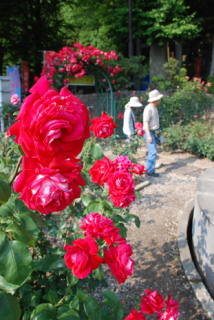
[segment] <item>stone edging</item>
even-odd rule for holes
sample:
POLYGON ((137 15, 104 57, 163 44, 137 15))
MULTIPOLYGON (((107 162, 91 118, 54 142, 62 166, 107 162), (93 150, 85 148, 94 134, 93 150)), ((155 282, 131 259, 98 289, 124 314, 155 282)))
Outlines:
POLYGON ((197 298, 200 302, 202 306, 212 320, 214 320, 214 302, 203 283, 201 278, 196 269, 191 256, 187 239, 187 229, 190 217, 190 214, 194 207, 194 199, 187 206, 184 210, 183 214, 180 219, 178 226, 178 244, 180 256, 181 261, 186 275, 194 291, 197 298))

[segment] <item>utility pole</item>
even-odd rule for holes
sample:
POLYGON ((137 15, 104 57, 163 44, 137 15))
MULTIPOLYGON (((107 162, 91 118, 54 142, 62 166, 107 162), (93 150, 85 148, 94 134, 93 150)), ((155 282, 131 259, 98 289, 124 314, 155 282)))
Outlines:
POLYGON ((129 36, 128 51, 128 56, 130 59, 133 55, 133 49, 132 34, 132 7, 131 0, 127 0, 129 1, 129 36))

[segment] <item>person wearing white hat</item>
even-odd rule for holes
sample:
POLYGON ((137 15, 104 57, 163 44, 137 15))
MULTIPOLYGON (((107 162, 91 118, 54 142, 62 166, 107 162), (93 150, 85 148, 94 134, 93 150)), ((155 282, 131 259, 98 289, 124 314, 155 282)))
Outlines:
POLYGON ((141 107, 143 106, 140 102, 138 98, 138 97, 133 96, 135 97, 131 97, 129 101, 125 106, 124 118, 123 123, 123 131, 125 135, 126 135, 128 139, 131 139, 131 135, 132 137, 134 135, 135 127, 134 129, 135 121, 135 116, 133 110, 133 108, 141 107))
POLYGON ((157 132, 159 128, 159 116, 157 108, 157 106, 160 102, 160 101, 163 96, 159 91, 155 89, 149 93, 149 98, 148 100, 149 104, 145 107, 143 115, 143 125, 145 132, 144 137, 146 141, 148 149, 148 154, 146 164, 146 170, 148 170, 147 175, 155 177, 157 177, 160 175, 157 173, 155 173, 155 167, 157 155, 157 150, 156 145, 157 143, 155 135, 155 131, 157 132))

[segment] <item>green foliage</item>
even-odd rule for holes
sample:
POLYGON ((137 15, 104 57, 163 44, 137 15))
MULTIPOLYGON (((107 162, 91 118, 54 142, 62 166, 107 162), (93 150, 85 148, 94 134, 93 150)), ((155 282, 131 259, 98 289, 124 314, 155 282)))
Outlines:
POLYGON ((181 149, 185 151, 189 152, 198 156, 206 157, 212 161, 214 158, 214 135, 213 137, 214 126, 211 121, 205 121, 195 120, 184 126, 179 123, 175 125, 170 127, 164 131, 164 135, 166 138, 165 148, 169 147, 173 149, 181 149))
POLYGON ((208 76, 207 78, 207 82, 211 83, 211 86, 209 88, 210 93, 214 94, 214 76, 208 76))

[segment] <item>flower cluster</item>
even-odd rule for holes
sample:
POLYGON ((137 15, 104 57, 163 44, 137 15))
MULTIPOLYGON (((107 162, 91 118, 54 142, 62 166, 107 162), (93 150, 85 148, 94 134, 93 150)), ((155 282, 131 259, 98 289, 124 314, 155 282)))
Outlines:
POLYGON ((18 121, 10 128, 10 133, 16 136, 15 140, 17 144, 20 144, 25 154, 22 165, 22 171, 16 180, 14 186, 14 190, 21 193, 20 199, 24 201, 29 208, 45 214, 55 211, 60 211, 64 209, 80 196, 81 190, 79 186, 86 185, 81 175, 81 166, 76 158, 82 149, 85 139, 90 138, 89 123, 89 113, 85 105, 72 94, 67 88, 63 88, 59 93, 51 89, 45 76, 38 80, 34 86, 30 89, 31 94, 24 100, 17 118, 18 121))
POLYGON ((73 246, 68 245, 64 248, 67 252, 65 255, 65 262, 68 268, 72 269, 74 275, 81 279, 85 278, 90 273, 104 263, 108 264, 112 274, 115 276, 119 284, 126 282, 127 277, 133 274, 134 261, 130 257, 132 254, 132 249, 130 245, 126 243, 126 239, 122 238, 119 232, 119 228, 116 228, 112 220, 97 213, 93 213, 87 214, 82 223, 80 223, 80 229, 85 230, 84 239, 80 239, 73 241, 73 246), (104 258, 102 258, 98 255, 99 249, 95 239, 101 239, 105 241, 105 245, 109 248, 104 250, 104 258))
MULTIPOLYGON (((46 61, 43 66, 42 75, 46 75, 48 79, 50 85, 57 84, 53 81, 59 82, 62 77, 65 85, 70 81, 68 77, 82 78, 87 72, 87 66, 90 64, 105 68, 107 73, 112 77, 117 73, 121 71, 121 69, 118 64, 113 68, 110 66, 104 66, 104 61, 108 61, 112 59, 117 60, 117 53, 114 51, 106 52, 95 47, 90 45, 86 47, 79 43, 75 43, 73 48, 69 47, 64 47, 58 52, 48 52, 46 61)), ((114 84, 114 82, 111 83, 114 84)))
POLYGON ((145 133, 144 129, 143 131, 143 126, 141 122, 136 122, 135 124, 135 128, 137 131, 137 135, 139 136, 143 136, 145 133))
POLYGON ((175 300, 171 300, 171 296, 169 294, 166 301, 164 301, 164 300, 161 294, 157 293, 157 290, 153 291, 152 291, 148 289, 145 290, 146 294, 142 297, 141 304, 141 309, 138 313, 134 308, 125 320, 133 320, 137 319, 142 320, 146 320, 144 313, 148 314, 152 316, 155 313, 157 313, 156 319, 163 320, 176 320, 179 316, 180 314, 178 310, 179 306, 179 305, 175 300), (166 302, 166 307, 165 311, 163 310, 165 306, 165 302, 166 302))
POLYGON ((141 175, 145 172, 145 167, 140 164, 134 164, 125 156, 120 156, 116 157, 115 161, 110 161, 106 156, 101 160, 97 160, 90 170, 89 172, 91 176, 92 182, 97 183, 101 186, 105 183, 107 183, 109 190, 110 197, 113 203, 117 207, 129 207, 131 202, 135 201, 134 182, 131 172, 136 174, 141 175))
POLYGON ((112 117, 109 117, 104 110, 100 118, 97 117, 91 120, 92 124, 92 125, 90 128, 90 130, 94 132, 95 137, 104 138, 104 139, 109 137, 114 133, 114 129, 117 128, 117 127, 112 117))
MULTIPOLYGON (((202 89, 206 92, 208 91, 209 87, 210 87, 213 85, 209 82, 205 83, 205 81, 203 81, 198 77, 194 77, 193 80, 197 85, 197 89, 199 90, 203 90, 202 89)), ((190 79, 188 76, 184 77, 188 80, 190 79)), ((189 83, 192 84, 191 80, 189 83)))

